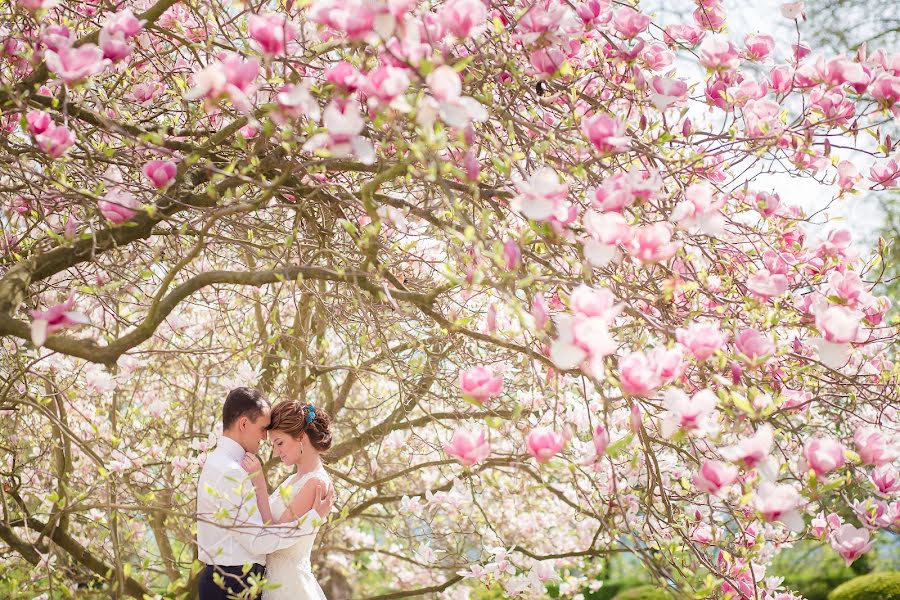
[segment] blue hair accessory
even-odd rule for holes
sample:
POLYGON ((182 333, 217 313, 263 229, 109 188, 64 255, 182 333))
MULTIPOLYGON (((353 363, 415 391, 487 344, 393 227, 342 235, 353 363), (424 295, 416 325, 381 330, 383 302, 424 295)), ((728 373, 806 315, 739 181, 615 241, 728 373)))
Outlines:
POLYGON ((306 420, 307 424, 311 424, 315 416, 315 408, 312 406, 308 406, 307 409, 308 415, 307 413, 307 418, 306 420))

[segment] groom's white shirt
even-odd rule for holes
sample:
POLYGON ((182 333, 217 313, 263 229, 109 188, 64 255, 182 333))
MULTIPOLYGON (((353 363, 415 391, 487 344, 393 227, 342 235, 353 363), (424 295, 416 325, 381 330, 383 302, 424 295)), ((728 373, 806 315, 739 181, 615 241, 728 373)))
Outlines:
POLYGON ((239 463, 246 452, 236 441, 221 435, 215 449, 208 454, 199 478, 197 500, 197 530, 198 558, 207 565, 236 566, 250 563, 265 564, 267 554, 294 544, 304 535, 314 535, 313 521, 320 521, 322 517, 314 510, 310 510, 297 522, 276 526, 264 526, 257 506, 252 482, 239 463))

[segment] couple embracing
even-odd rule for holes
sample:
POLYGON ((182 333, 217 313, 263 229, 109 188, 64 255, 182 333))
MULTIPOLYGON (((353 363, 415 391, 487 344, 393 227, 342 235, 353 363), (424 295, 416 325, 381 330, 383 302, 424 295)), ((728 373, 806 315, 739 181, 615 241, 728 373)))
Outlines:
POLYGON ((317 532, 333 505, 333 487, 320 456, 331 447, 332 436, 329 416, 321 408, 295 401, 281 401, 273 407, 257 390, 239 387, 229 393, 224 403, 222 417, 223 432, 215 448, 208 454, 200 475, 197 498, 197 533, 198 557, 205 565, 200 581, 200 600, 222 600, 234 598, 261 598, 265 600, 325 600, 325 596, 311 572, 310 554, 317 532), (284 464, 295 467, 295 472, 270 495, 261 464, 256 455, 261 442, 268 437, 275 453, 284 464))

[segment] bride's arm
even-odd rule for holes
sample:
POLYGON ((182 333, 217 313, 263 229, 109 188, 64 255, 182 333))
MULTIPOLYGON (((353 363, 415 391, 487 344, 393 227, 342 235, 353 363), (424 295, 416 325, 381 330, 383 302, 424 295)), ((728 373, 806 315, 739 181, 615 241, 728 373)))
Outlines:
POLYGON ((273 518, 270 505, 267 481, 260 462, 256 456, 247 452, 241 462, 242 468, 249 473, 255 490, 257 505, 263 524, 271 523, 273 518))
MULTIPOLYGON (((320 495, 324 496, 327 491, 327 487, 326 483, 316 478, 312 478, 305 483, 301 489, 294 497, 283 513, 276 519, 275 523, 279 524, 294 521, 312 509, 317 496, 317 489, 321 488, 322 491, 320 495)), ((324 519, 326 515, 319 515, 324 519)))

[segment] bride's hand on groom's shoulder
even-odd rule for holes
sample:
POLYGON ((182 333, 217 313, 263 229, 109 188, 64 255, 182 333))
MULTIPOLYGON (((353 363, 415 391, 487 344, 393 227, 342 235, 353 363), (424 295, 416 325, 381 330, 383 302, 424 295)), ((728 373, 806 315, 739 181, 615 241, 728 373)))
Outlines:
POLYGON ((248 473, 254 486, 256 487, 265 486, 266 482, 261 463, 259 459, 253 454, 248 452, 244 456, 240 463, 242 468, 248 473))
POLYGON ((334 497, 334 490, 333 486, 326 486, 323 482, 317 481, 316 484, 316 494, 314 503, 312 508, 323 518, 327 516, 333 507, 334 497))

